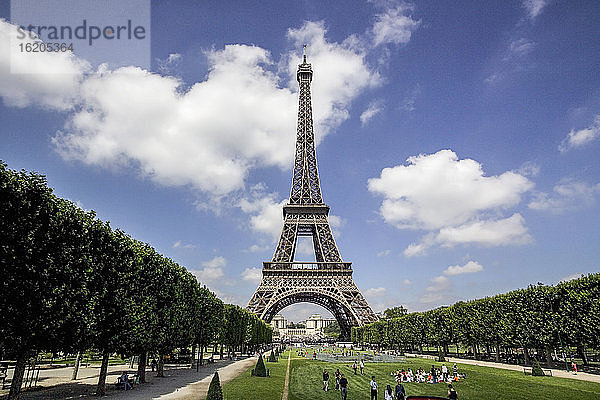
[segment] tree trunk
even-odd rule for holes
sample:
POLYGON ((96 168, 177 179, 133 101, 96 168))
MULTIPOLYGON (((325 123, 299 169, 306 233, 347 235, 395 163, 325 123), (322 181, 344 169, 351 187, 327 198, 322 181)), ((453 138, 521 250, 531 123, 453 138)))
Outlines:
POLYGON ((552 368, 553 364, 552 359, 552 352, 550 347, 548 345, 545 349, 545 351, 546 363, 549 368, 552 368))
POLYGON ((583 361, 583 365, 588 365, 588 362, 587 357, 585 353, 585 349, 583 345, 582 344, 578 344, 577 347, 577 353, 582 360, 583 361))
POLYGON ((25 372, 27 356, 23 354, 18 356, 16 362, 13 377, 11 384, 8 400, 18 399, 20 394, 23 378, 25 372))
POLYGON ((143 352, 139 354, 139 359, 137 372, 139 379, 139 383, 146 383, 146 378, 147 356, 147 352, 143 352))
POLYGON ((531 364, 528 352, 528 348, 524 346, 523 349, 524 356, 524 360, 525 366, 530 366, 531 364))
POLYGON ((498 364, 500 361, 500 347, 498 342, 496 340, 495 345, 495 360, 498 364))
POLYGON ((196 350, 197 348, 195 344, 192 346, 191 359, 191 363, 190 368, 193 368, 194 366, 195 361, 196 357, 196 350))
POLYGON ((76 380, 77 378, 78 372, 80 365, 82 354, 80 350, 78 353, 77 351, 76 359, 75 359, 73 371, 72 376, 72 380, 76 380))
POLYGON ((479 360, 478 349, 477 343, 472 346, 473 350, 474 358, 475 360, 479 360))
POLYGON ((157 369, 157 377, 164 377, 164 356, 161 352, 159 355, 159 357, 157 369))
POLYGON ((460 357, 459 349, 459 345, 460 344, 456 343, 456 356, 459 357, 460 357))
POLYGON ((200 352, 199 359, 197 365, 197 371, 199 370, 199 366, 201 366, 203 365, 204 347, 203 345, 200 345, 200 352))
POLYGON ((220 358, 222 361, 223 357, 223 351, 224 347, 222 343, 220 346, 220 358))
POLYGON ((110 353, 106 349, 103 353, 101 368, 96 391, 96 395, 101 396, 105 395, 106 391, 105 383, 107 374, 110 353))

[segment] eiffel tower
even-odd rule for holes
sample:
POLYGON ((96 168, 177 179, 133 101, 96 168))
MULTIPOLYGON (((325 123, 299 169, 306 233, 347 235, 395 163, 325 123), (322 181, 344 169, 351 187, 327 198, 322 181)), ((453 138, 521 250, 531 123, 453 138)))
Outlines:
POLYGON ((279 311, 292 304, 303 302, 313 303, 322 306, 333 314, 341 329, 341 337, 349 339, 351 326, 359 326, 376 321, 377 317, 352 279, 352 263, 343 261, 331 231, 328 219, 329 207, 323 202, 319 179, 315 149, 310 88, 313 72, 304 55, 303 63, 298 66, 297 77, 300 87, 297 131, 295 155, 290 201, 283 207, 284 226, 271 262, 263 262, 262 281, 247 305, 247 309, 255 313, 268 323, 279 311), (294 258, 298 236, 311 236, 315 253, 315 262, 295 262, 294 258))

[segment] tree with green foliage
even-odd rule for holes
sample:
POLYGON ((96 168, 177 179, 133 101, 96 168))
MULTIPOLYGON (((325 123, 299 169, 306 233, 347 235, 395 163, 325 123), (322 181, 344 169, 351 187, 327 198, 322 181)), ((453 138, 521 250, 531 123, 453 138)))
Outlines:
POLYGON ((389 319, 398 318, 408 314, 408 310, 401 305, 400 306, 389 308, 384 311, 384 317, 385 319, 389 319))

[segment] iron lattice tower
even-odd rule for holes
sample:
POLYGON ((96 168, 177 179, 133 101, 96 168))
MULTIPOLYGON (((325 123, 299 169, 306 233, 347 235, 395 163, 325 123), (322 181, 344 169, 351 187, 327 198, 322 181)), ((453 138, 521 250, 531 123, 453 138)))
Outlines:
POLYGON ((289 202, 283 208, 284 226, 271 262, 263 262, 262 281, 246 307, 268 322, 282 309, 294 303, 307 302, 321 305, 332 313, 339 323, 343 337, 349 338, 351 326, 359 326, 376 321, 377 317, 353 281, 351 262, 343 262, 331 230, 328 219, 329 207, 323 202, 318 173, 314 139, 310 84, 312 80, 313 71, 304 54, 303 63, 298 66, 297 77, 300 88, 296 144, 292 184, 289 202), (315 253, 315 262, 294 262, 298 236, 311 236, 315 253))

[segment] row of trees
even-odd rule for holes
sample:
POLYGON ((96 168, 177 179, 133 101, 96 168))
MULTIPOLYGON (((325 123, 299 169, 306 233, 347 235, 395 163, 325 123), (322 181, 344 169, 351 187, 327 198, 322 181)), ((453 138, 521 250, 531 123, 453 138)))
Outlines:
POLYGON ((162 373, 163 356, 176 349, 197 345, 202 349, 217 342, 233 348, 241 346, 252 347, 271 342, 272 330, 260 319, 239 307, 226 305, 205 287, 201 286, 193 275, 172 260, 159 254, 149 245, 133 239, 120 230, 112 230, 109 223, 99 220, 92 211, 84 211, 71 202, 55 196, 47 185, 45 177, 34 173, 10 170, 0 160, 0 316, 0 350, 3 356, 17 361, 8 399, 18 398, 27 359, 41 351, 73 353, 94 349, 102 353, 103 357, 97 393, 104 394, 109 355, 116 353, 125 356, 140 354, 139 371, 142 382, 148 354, 159 354, 158 373, 162 373))
POLYGON ((473 350, 475 358, 479 358, 483 347, 491 354, 493 348, 497 362, 502 350, 509 353, 513 349, 522 348, 526 364, 530 364, 530 350, 535 349, 546 358, 546 363, 551 364, 551 351, 566 346, 575 347, 584 364, 588 363, 584 347, 600 348, 600 274, 591 274, 577 279, 550 286, 540 284, 494 296, 476 300, 456 303, 451 306, 438 308, 424 312, 417 312, 382 320, 365 326, 352 328, 352 341, 359 343, 408 350, 421 350, 424 345, 437 347, 443 355, 448 353, 450 344, 468 346, 473 350))

